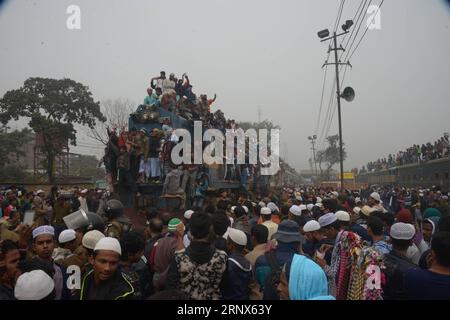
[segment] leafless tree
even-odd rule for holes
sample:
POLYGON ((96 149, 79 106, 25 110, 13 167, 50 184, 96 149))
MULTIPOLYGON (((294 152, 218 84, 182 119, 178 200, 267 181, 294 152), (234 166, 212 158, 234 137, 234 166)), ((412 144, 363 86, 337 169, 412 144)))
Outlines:
POLYGON ((127 128, 128 124, 128 120, 130 113, 134 112, 136 105, 133 101, 127 98, 117 98, 115 99, 108 99, 101 102, 101 111, 106 118, 106 122, 102 123, 98 123, 93 129, 89 129, 86 133, 88 137, 100 142, 105 145, 106 145, 108 141, 107 128, 111 130, 115 128, 120 128, 124 127, 127 128))

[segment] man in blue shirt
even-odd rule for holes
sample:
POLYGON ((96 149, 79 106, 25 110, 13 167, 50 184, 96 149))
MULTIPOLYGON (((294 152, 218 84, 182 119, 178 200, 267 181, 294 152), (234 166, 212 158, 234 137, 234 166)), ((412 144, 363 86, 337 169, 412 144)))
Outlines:
POLYGON ((450 300, 450 232, 445 231, 441 231, 434 236, 431 243, 431 252, 428 257, 429 270, 419 269, 412 269, 407 271, 405 275, 405 285, 408 298, 414 300, 450 300))
POLYGON ((144 104, 149 105, 159 105, 159 101, 160 102, 157 95, 154 93, 152 88, 148 88, 147 91, 148 95, 146 96, 144 100, 144 104))

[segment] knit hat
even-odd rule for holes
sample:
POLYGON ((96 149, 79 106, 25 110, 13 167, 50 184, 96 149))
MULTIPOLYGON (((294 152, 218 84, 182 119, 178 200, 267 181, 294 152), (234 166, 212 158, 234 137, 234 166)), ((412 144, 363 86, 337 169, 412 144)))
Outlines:
POLYGON ((411 240, 414 236, 416 231, 415 230, 414 225, 401 222, 400 222, 393 224, 390 229, 390 236, 395 239, 400 240, 411 240))
POLYGON ((320 227, 324 227, 329 225, 335 222, 337 219, 336 215, 333 213, 327 213, 319 218, 318 221, 320 225, 320 227))
POLYGON ((181 223, 181 220, 177 218, 173 218, 169 221, 168 226, 168 231, 171 232, 175 232, 177 227, 177 225, 181 223))
POLYGON ((374 192, 370 194, 370 197, 377 201, 378 202, 382 201, 381 200, 379 193, 375 192, 374 192))
POLYGON ((320 230, 321 227, 320 226, 319 222, 318 222, 315 220, 309 220, 303 227, 303 231, 306 232, 311 232, 315 231, 320 230))
POLYGON ((411 223, 409 224, 413 223, 413 216, 410 211, 410 210, 403 208, 405 209, 403 209, 397 213, 396 218, 396 222, 411 223))
POLYGON ((23 273, 17 280, 14 290, 14 294, 17 300, 40 300, 48 296, 54 289, 54 281, 48 274, 41 270, 34 270, 29 272, 23 273))
POLYGON ((74 230, 72 229, 66 229, 61 232, 58 238, 58 242, 61 244, 69 242, 76 239, 76 234, 74 230))
POLYGON ((350 221, 350 216, 347 211, 339 210, 341 211, 337 211, 335 215, 336 215, 337 219, 337 220, 341 221, 346 222, 350 221))
POLYGON ((92 230, 90 231, 89 231, 83 236, 82 241, 82 245, 86 248, 92 250, 93 250, 100 239, 105 238, 105 235, 101 232, 97 230, 92 230))
POLYGON ((228 228, 227 233, 228 231, 228 237, 235 243, 239 245, 244 246, 247 244, 247 238, 246 234, 242 231, 237 229, 232 228, 228 228))
POLYGON ((105 237, 101 239, 100 239, 95 246, 94 251, 103 250, 113 251, 118 253, 119 255, 123 254, 121 252, 121 247, 119 241, 115 238, 109 237, 105 237))
POLYGON ((267 206, 272 212, 276 211, 280 211, 279 210, 278 206, 274 203, 273 202, 269 202, 267 205, 267 206))
POLYGON ((185 210, 184 217, 185 219, 190 220, 192 216, 192 214, 195 212, 192 210, 187 210, 186 212, 185 210))
POLYGON ((301 216, 301 211, 299 207, 300 206, 294 205, 292 205, 289 210, 289 212, 296 216, 301 216))
POLYGON ((434 208, 427 208, 424 212, 424 219, 425 219, 436 216, 437 217, 441 217, 442 215, 440 211, 438 209, 434 208))
POLYGON ((44 226, 40 226, 34 229, 32 233, 33 237, 34 240, 37 236, 46 234, 54 236, 55 234, 55 232, 54 227, 47 225, 42 225, 44 226))

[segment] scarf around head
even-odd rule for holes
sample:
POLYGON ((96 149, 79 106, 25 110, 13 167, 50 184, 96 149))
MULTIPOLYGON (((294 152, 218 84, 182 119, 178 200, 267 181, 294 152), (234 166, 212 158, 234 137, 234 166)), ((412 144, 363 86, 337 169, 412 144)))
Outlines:
POLYGON ((324 272, 320 266, 310 259, 302 255, 296 254, 293 257, 289 273, 289 295, 291 300, 310 300, 314 299, 327 300, 331 300, 331 298, 328 294, 328 287, 327 278, 324 272))

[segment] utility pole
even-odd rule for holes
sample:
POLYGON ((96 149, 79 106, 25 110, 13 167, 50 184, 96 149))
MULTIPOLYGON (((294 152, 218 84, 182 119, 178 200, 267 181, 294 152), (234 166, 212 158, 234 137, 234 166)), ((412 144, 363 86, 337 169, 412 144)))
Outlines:
POLYGON ((353 25, 353 21, 348 19, 344 25, 342 25, 343 33, 337 34, 334 30, 333 36, 329 37, 329 30, 327 29, 323 30, 318 33, 319 38, 322 38, 321 42, 333 39, 333 47, 330 47, 328 52, 334 51, 335 63, 329 63, 326 61, 322 67, 326 65, 335 65, 336 81, 336 85, 337 91, 336 91, 338 111, 339 138, 340 171, 340 182, 341 190, 344 190, 344 179, 343 156, 343 149, 342 128, 341 107, 340 98, 343 97, 347 101, 352 101, 354 98, 354 91, 351 87, 347 87, 342 95, 340 90, 339 69, 339 65, 347 65, 351 66, 348 62, 342 63, 338 60, 338 56, 337 51, 339 50, 346 51, 342 46, 337 47, 337 37, 348 33, 349 28, 353 25))
POLYGON ((335 62, 336 81, 336 85, 337 91, 336 90, 337 99, 338 113, 339 135, 339 143, 340 165, 340 175, 341 189, 344 189, 344 180, 343 173, 344 175, 343 162, 343 146, 342 129, 341 110, 341 106, 340 99, 341 95, 340 91, 339 68, 339 64, 337 52, 338 50, 337 43, 337 39, 336 32, 334 32, 333 37, 334 45, 334 49, 330 50, 334 50, 335 62))
POLYGON ((313 154, 313 158, 315 169, 315 171, 316 179, 318 174, 317 169, 317 165, 315 151, 315 142, 317 138, 317 135, 312 135, 314 136, 309 136, 308 139, 309 140, 311 141, 313 154))

